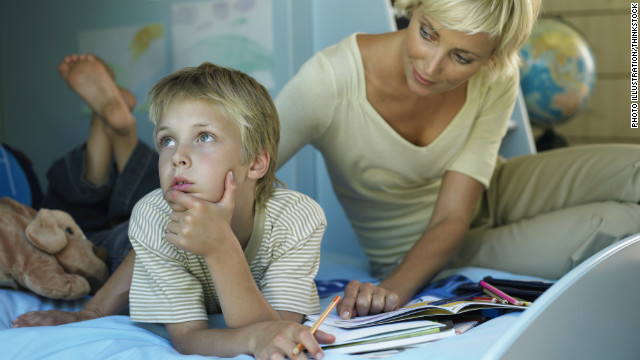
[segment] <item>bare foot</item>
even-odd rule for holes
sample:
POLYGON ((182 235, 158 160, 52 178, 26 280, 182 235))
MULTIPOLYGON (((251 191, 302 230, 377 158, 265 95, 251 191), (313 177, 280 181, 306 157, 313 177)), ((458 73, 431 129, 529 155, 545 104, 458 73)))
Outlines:
MULTIPOLYGON (((94 113, 101 121, 105 123, 104 131, 111 136, 115 135, 116 136, 121 135, 127 136, 131 135, 131 132, 136 130, 136 125, 135 118, 132 118, 127 127, 128 127, 126 133, 124 128, 115 128, 110 125, 109 121, 98 113, 94 111, 94 113)), ((126 89, 118 86, 118 90, 122 99, 126 105, 129 110, 129 112, 133 112, 137 102, 135 95, 126 89)))
POLYGON ((60 74, 70 87, 83 98, 96 114, 103 118, 110 127, 117 132, 128 133, 135 124, 135 119, 130 113, 128 104, 123 98, 124 94, 114 81, 111 69, 98 58, 91 54, 74 54, 64 58, 58 68, 60 74))
POLYGON ((124 88, 120 87, 118 87, 118 89, 122 98, 125 102, 127 106, 130 111, 133 111, 136 105, 137 101, 134 94, 131 93, 131 92, 124 88))

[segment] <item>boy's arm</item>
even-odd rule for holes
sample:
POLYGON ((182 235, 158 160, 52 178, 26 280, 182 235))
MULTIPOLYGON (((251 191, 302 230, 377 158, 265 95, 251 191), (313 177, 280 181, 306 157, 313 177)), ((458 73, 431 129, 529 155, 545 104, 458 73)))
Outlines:
POLYGON ((235 203, 236 187, 229 170, 225 179, 225 191, 219 203, 213 203, 179 191, 167 191, 165 198, 172 209, 166 235, 167 240, 182 249, 201 256, 205 259, 211 278, 215 287, 227 327, 232 328, 241 327, 253 323, 270 320, 279 320, 279 316, 263 296, 255 282, 248 265, 241 245, 231 228, 230 224, 235 203))
POLYGON ((96 314, 96 317, 100 317, 118 314, 129 302, 129 292, 131 285, 133 271, 135 260, 135 251, 132 249, 105 284, 100 288, 89 302, 84 306, 83 311, 89 311, 96 314))
POLYGON ((94 319, 101 317, 119 314, 122 309, 127 305, 132 276, 135 257, 135 253, 132 249, 125 259, 108 280, 96 293, 82 309, 76 312, 58 310, 36 311, 27 313, 22 315, 13 321, 12 327, 52 326, 94 319))
POLYGON ((288 311, 277 311, 278 314, 280 318, 281 319, 285 321, 290 321, 298 323, 302 323, 303 319, 304 319, 304 315, 299 313, 288 311))
POLYGON ((234 329, 209 329, 207 321, 189 321, 189 322, 165 324, 173 345, 181 354, 199 354, 207 356, 234 357, 240 354, 247 354, 252 355, 256 358, 273 358, 277 353, 282 358, 287 357, 294 359, 307 360, 307 356, 303 352, 293 357, 291 353, 298 343, 302 344, 314 358, 321 359, 324 355, 318 343, 330 343, 335 340, 335 336, 317 331, 314 339, 307 326, 287 321, 269 321, 257 323, 234 329))
POLYGON ((235 240, 224 252, 217 252, 205 257, 211 276, 217 292, 220 305, 227 327, 232 328, 240 327, 258 322, 281 319, 278 314, 262 295, 252 275, 239 243, 235 240))
MULTIPOLYGON (((180 192, 169 191, 164 195, 172 210, 165 237, 168 241, 182 249, 200 255, 204 258, 216 289, 222 312, 229 329, 208 329, 207 321, 200 320, 166 324, 174 346, 180 353, 226 356, 248 353, 260 358, 270 357, 276 354, 289 356, 299 342, 318 358, 323 356, 317 342, 307 326, 301 325, 302 315, 288 311, 276 312, 262 295, 252 275, 239 242, 229 225, 235 192, 235 187, 230 176, 227 176, 224 195, 219 203, 211 203, 180 192), (284 319, 295 321, 281 321, 280 316, 284 319)), ((309 263, 286 251, 281 261, 287 261, 289 255, 295 257, 293 263, 302 263, 312 279, 317 271, 317 259, 320 239, 326 224, 323 213, 318 216, 318 226, 310 237, 292 244, 301 248, 310 243, 312 251, 302 251, 312 257, 310 263, 315 265, 308 269, 309 263)), ((333 341, 333 336, 321 333, 317 336, 319 341, 333 341)), ((282 286, 290 289, 289 284, 296 284, 297 275, 293 280, 284 278, 282 286)))

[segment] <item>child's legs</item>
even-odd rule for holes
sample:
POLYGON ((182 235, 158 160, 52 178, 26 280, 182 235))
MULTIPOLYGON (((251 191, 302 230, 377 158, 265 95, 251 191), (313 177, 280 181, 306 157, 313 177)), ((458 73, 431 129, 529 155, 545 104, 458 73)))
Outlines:
POLYGON ((55 161, 48 170, 47 177, 49 185, 44 199, 42 207, 62 210, 68 212, 85 232, 95 230, 110 228, 108 216, 108 197, 111 192, 112 185, 115 181, 115 172, 111 171, 107 180, 104 184, 97 186, 85 180, 84 175, 86 156, 84 145, 74 149, 63 157, 55 161))
POLYGON ((137 201, 149 192, 159 187, 159 179, 157 167, 158 159, 157 152, 145 144, 140 140, 132 152, 128 162, 122 172, 118 174, 115 164, 111 163, 107 181, 98 187, 83 178, 86 156, 84 145, 76 148, 62 158, 54 162, 47 173, 49 184, 43 207, 63 210, 71 214, 83 231, 88 232, 111 229, 114 225, 124 221, 128 221, 133 207, 137 201))
POLYGON ((85 146, 85 161, 83 175, 84 180, 96 185, 102 185, 108 180, 110 169, 112 165, 112 148, 110 139, 106 132, 106 124, 94 112, 91 116, 89 131, 85 146))
POLYGON ((488 190, 488 196, 495 212, 495 225, 503 225, 560 209, 595 202, 610 201, 640 203, 640 145, 594 145, 592 146, 579 146, 544 152, 534 155, 510 159, 495 173, 488 190))
POLYGON ((459 251, 451 265, 455 267, 474 266, 492 268, 519 274, 529 275, 552 279, 558 278, 592 255, 613 243, 633 234, 640 232, 640 205, 633 203, 600 202, 561 209, 503 226, 492 228, 472 229, 465 238, 459 251))
POLYGON ((85 180, 97 185, 103 184, 107 179, 113 160, 119 173, 125 167, 129 157, 138 142, 135 119, 131 113, 136 104, 135 96, 126 89, 118 87, 115 81, 113 70, 101 59, 91 54, 74 54, 64 58, 58 67, 61 77, 65 80, 72 90, 82 97, 92 109, 91 125, 86 145, 85 180))
POLYGON ((129 222, 127 221, 117 225, 111 229, 92 232, 85 234, 90 241, 97 246, 103 247, 108 252, 109 260, 109 271, 111 275, 124 259, 132 248, 128 235, 128 228, 129 222))
POLYGON ((160 187, 158 169, 158 156, 157 152, 141 141, 138 142, 121 173, 117 177, 113 186, 112 194, 109 199, 109 217, 111 221, 117 223, 123 221, 128 221, 134 206, 144 195, 160 187))

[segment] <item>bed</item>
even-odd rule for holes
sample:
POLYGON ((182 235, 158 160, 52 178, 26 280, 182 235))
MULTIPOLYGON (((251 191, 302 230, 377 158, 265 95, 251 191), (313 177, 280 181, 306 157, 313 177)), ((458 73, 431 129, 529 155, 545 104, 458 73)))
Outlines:
MULTIPOLYGON (((464 333, 389 355, 387 359, 400 360, 421 358, 438 359, 510 359, 547 358, 570 359, 637 359, 640 352, 640 342, 636 341, 636 324, 640 319, 640 307, 635 306, 640 293, 637 279, 640 275, 640 234, 636 234, 599 252, 560 279, 525 311, 499 316, 464 333)), ((31 293, 0 288, 0 339, 2 359, 34 359, 53 358, 76 359, 178 359, 187 358, 173 349, 163 326, 155 324, 148 325, 131 322, 126 312, 120 315, 55 327, 10 329, 11 321, 21 314, 30 311, 56 309, 73 311, 81 308, 87 300, 57 301, 37 296, 31 293)), ((365 282, 372 281, 364 255, 358 245, 353 232, 334 194, 321 156, 312 149, 303 149, 296 164, 295 158, 282 169, 279 176, 294 189, 304 192, 316 199, 325 210, 329 224, 323 241, 320 270, 316 280, 355 279, 365 282)), ((462 275, 475 282, 487 276, 515 279, 534 279, 480 267, 449 270, 441 276, 462 275)), ((326 359, 358 359, 356 355, 328 354, 326 359)), ((210 320, 212 327, 224 327, 222 316, 213 316, 210 320)), ((325 307, 333 297, 332 292, 324 292, 320 306, 325 307)), ((520 120, 526 120, 526 114, 518 105, 513 114, 517 121, 520 108, 520 120)), ((507 143, 501 150, 513 154, 507 143)), ((244 354, 236 359, 252 359, 244 354)), ((519 121, 519 126, 528 125, 526 121, 519 121)), ((508 133, 506 140, 515 136, 508 133)))
MULTIPOLYGON (((416 359, 518 359, 541 358, 566 359, 639 359, 640 347, 635 330, 640 317, 640 307, 635 305, 640 296, 640 234, 636 234, 599 252, 560 279, 525 311, 499 316, 462 334, 432 342, 388 356, 393 360, 416 359)), ((54 309, 79 310, 87 300, 57 301, 14 290, 0 289, 0 359, 41 359, 45 358, 78 359, 182 359, 186 357, 173 350, 163 326, 132 323, 126 313, 94 320, 54 327, 10 329, 11 321, 21 314, 30 311, 54 309)), ((364 257, 355 240, 345 242, 344 238, 355 238, 334 195, 320 155, 304 148, 299 155, 299 163, 293 160, 280 170, 279 177, 295 189, 309 194, 324 208, 330 225, 325 236, 318 280, 351 279, 371 281, 364 257)), ((386 0, 362 0, 345 3, 340 0, 314 1, 314 52, 336 42, 352 32, 359 31, 375 33, 393 30, 395 25, 386 0), (364 5, 368 10, 368 17, 357 16, 364 5), (367 21, 377 15, 389 21, 367 21)), ((525 109, 520 95, 513 114, 509 132, 503 142, 500 154, 507 157, 536 152, 525 109)), ((450 271, 442 276, 458 274, 477 282, 486 276, 516 279, 530 278, 483 268, 463 268, 450 271)), ((356 355, 327 354, 326 360, 359 359, 356 355)), ((213 316, 210 320, 212 326, 224 327, 222 316, 213 316)), ((325 293, 321 300, 323 308, 332 299, 331 293, 325 293)), ((247 354, 236 359, 252 359, 247 354)))
MULTIPOLYGON (((390 355, 386 359, 400 360, 421 358, 438 359, 527 359, 532 358, 585 359, 634 359, 640 354, 640 344, 636 339, 636 324, 640 319, 640 309, 636 303, 640 295, 637 278, 640 274, 640 234, 635 234, 599 252, 560 279, 525 311, 506 314, 485 322, 462 334, 428 343, 390 355), (611 294, 611 297, 598 297, 597 294, 611 294)), ((26 311, 53 309, 78 310, 87 299, 72 301, 56 301, 16 290, 0 289, 0 341, 3 359, 34 359, 53 358, 76 359, 181 359, 186 357, 173 350, 163 325, 133 323, 126 314, 54 327, 10 328, 11 319, 26 311)), ((363 281, 372 280, 362 259, 323 251, 318 280, 353 278, 363 281)), ((461 274, 476 282, 485 276, 521 279, 530 278, 482 268, 463 268, 448 271, 445 275, 461 274)), ((358 359, 358 355, 327 354, 325 360, 358 359)), ((221 327, 225 324, 220 316, 211 316, 211 326, 221 327)), ((322 301, 324 306, 333 296, 325 292, 322 301)), ((246 355, 240 355, 235 359, 252 359, 246 355)))

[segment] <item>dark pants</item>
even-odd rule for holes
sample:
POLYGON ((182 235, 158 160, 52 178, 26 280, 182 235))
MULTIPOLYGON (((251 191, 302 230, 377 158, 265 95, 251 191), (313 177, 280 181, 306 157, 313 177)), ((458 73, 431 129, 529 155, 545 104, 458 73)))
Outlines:
POLYGON ((109 254, 109 266, 111 274, 124 259, 131 249, 128 234, 129 219, 133 208, 137 201, 151 191, 159 187, 158 162, 158 153, 140 140, 122 172, 118 173, 114 162, 112 165, 108 179, 105 184, 98 186, 91 184, 83 179, 85 159, 85 145, 80 146, 53 163, 47 174, 49 184, 42 207, 63 210, 71 214, 91 242, 106 249, 109 254))

